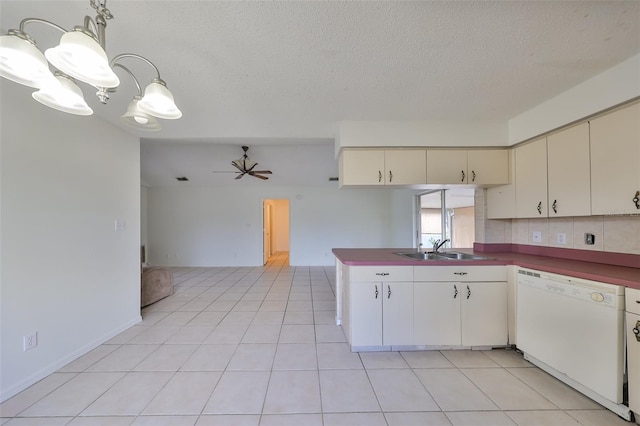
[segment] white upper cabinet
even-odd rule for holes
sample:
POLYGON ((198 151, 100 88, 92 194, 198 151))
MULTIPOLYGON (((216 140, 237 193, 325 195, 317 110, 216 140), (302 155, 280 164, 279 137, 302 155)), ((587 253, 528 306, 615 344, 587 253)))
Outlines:
POLYGON ((504 149, 480 150, 445 150, 429 149, 427 153, 427 184, 465 184, 488 185, 499 185, 509 183, 509 163, 508 150, 504 149))
POLYGON ((547 147, 546 138, 542 138, 515 148, 515 154, 516 216, 518 218, 532 218, 547 217, 547 147))
POLYGON ((594 119, 590 121, 591 147, 591 214, 596 215, 627 214, 640 214, 640 102, 594 119))
POLYGON ((344 149, 340 156, 340 185, 354 186, 363 185, 403 185, 422 184, 426 183, 426 149, 344 149))
POLYGON ((589 130, 589 122, 581 124, 548 136, 547 140, 548 178, 548 217, 587 216, 591 214, 589 130))
POLYGON ((508 153, 509 163, 509 168, 510 184, 504 185, 489 187, 486 192, 487 219, 504 219, 516 217, 515 173, 515 150, 511 149, 508 153))

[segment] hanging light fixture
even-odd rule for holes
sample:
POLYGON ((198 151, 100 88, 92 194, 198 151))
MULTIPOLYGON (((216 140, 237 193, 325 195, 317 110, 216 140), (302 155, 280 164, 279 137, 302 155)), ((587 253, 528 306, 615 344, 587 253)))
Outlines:
POLYGON ((97 88, 97 96, 102 104, 106 104, 111 92, 115 92, 120 81, 113 69, 117 67, 123 69, 134 79, 138 92, 130 103, 126 113, 121 117, 122 121, 143 130, 154 131, 161 130, 157 118, 168 119, 178 119, 183 115, 176 105, 173 96, 160 76, 158 68, 149 60, 139 55, 129 53, 117 55, 110 62, 105 51, 105 33, 107 20, 114 18, 106 6, 106 0, 90 0, 90 4, 97 12, 95 20, 85 15, 83 26, 76 26, 70 31, 49 21, 38 18, 27 18, 22 20, 18 29, 9 30, 7 34, 0 37, 0 75, 17 83, 36 88, 41 90, 33 93, 34 99, 49 107, 72 114, 89 115, 94 113, 84 100, 82 92, 74 80, 82 81, 97 88), (62 32, 59 45, 46 50, 43 54, 36 46, 35 40, 24 30, 29 23, 38 23, 45 24, 62 32), (137 79, 131 71, 119 62, 128 58, 139 60, 148 64, 154 69, 155 75, 143 93, 137 79), (53 73, 49 68, 49 64, 60 70, 53 73))

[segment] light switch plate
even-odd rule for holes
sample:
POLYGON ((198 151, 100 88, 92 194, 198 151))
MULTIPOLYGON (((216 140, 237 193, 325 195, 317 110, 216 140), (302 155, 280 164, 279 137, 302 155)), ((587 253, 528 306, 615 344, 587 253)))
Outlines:
POLYGON ((566 233, 557 233, 557 244, 562 245, 566 245, 567 242, 566 237, 566 233))
POLYGON ((532 233, 532 241, 535 243, 541 243, 542 241, 542 235, 540 231, 536 231, 532 233))

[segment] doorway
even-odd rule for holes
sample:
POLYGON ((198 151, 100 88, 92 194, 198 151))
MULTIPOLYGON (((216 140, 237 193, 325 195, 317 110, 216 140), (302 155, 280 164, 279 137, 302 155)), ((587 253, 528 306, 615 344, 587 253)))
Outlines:
POLYGON ((265 265, 275 258, 280 260, 287 259, 286 266, 288 266, 289 250, 289 243, 290 239, 289 232, 290 227, 289 220, 289 199, 265 199, 263 202, 263 264, 265 265))

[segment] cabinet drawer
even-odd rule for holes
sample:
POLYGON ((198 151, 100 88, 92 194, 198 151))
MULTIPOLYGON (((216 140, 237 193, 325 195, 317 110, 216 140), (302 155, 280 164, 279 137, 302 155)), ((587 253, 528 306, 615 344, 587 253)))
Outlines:
POLYGON ((497 265, 489 265, 485 266, 414 266, 414 281, 418 282, 439 281, 474 282, 489 281, 507 281, 507 272, 505 266, 497 265))
POLYGON ((626 311, 640 315, 640 289, 625 288, 625 297, 626 311))
POLYGON ((355 266, 349 268, 350 281, 355 282, 382 282, 405 281, 413 281, 413 266, 355 266))

